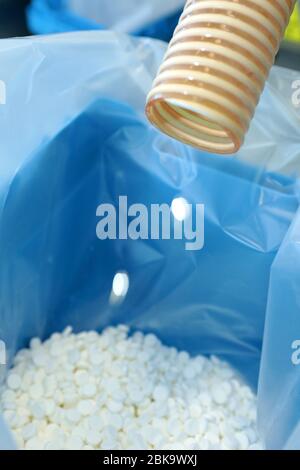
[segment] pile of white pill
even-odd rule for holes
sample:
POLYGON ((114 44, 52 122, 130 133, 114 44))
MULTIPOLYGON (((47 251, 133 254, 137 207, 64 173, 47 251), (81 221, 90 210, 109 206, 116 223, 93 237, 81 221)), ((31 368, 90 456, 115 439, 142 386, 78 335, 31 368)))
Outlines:
POLYGON ((153 449, 157 450, 262 449, 256 430, 256 399, 249 388, 243 384, 229 366, 215 358, 207 359, 201 356, 192 359, 188 353, 164 346, 155 336, 138 333, 128 337, 128 327, 122 326, 115 328, 109 328, 100 335, 94 331, 75 335, 69 327, 61 334, 54 334, 43 344, 38 338, 31 341, 30 348, 19 352, 9 373, 0 400, 0 408, 12 430, 21 449, 40 450, 126 450, 153 449))

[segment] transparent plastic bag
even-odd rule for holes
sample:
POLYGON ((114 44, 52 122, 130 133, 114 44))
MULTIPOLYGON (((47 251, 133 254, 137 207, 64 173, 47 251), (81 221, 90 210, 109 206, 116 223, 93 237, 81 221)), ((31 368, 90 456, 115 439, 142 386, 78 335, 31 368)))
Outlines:
MULTIPOLYGON (((294 126, 295 113, 287 99, 286 87, 292 88, 295 77, 293 72, 275 68, 245 146, 237 157, 220 157, 204 154, 162 135, 147 123, 144 113, 145 98, 165 50, 165 44, 148 39, 138 39, 106 31, 4 40, 0 43, 3 82, 6 86, 6 104, 0 105, 0 338, 6 345, 9 367, 17 350, 28 345, 30 338, 37 336, 43 339, 71 324, 75 332, 126 323, 131 329, 154 333, 165 343, 195 354, 217 355, 232 364, 253 388, 257 387, 267 305, 269 295, 265 349, 259 398, 262 436, 271 448, 278 441, 283 447, 290 437, 290 427, 267 431, 264 422, 270 414, 264 383, 271 373, 274 398, 279 387, 289 387, 289 375, 284 385, 281 369, 268 361, 268 346, 278 334, 284 335, 293 325, 271 324, 277 309, 272 304, 272 295, 278 295, 283 303, 289 292, 289 281, 293 284, 295 313, 297 307, 297 265, 284 249, 299 207, 299 187, 297 177, 299 128, 290 143, 290 126, 294 126), (97 235, 97 207, 104 202, 118 207, 119 196, 128 196, 128 204, 142 203, 149 208, 152 203, 170 205, 175 198, 182 197, 191 203, 205 204, 205 245, 201 251, 186 251, 184 240, 98 240, 97 235), (117 272, 127 272, 129 280, 129 290, 122 303, 111 303, 112 282, 117 272), (278 263, 288 266, 288 281, 272 288, 278 263), (275 142, 280 133, 281 161, 275 142)), ((277 426, 289 421, 289 409, 277 426)))

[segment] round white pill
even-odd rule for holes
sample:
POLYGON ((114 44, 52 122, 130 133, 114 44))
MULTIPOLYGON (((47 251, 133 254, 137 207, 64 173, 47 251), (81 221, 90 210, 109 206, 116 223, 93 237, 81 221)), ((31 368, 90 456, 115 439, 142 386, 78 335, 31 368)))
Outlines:
POLYGON ((78 403, 77 408, 77 410, 84 416, 86 416, 91 415, 95 408, 95 404, 93 401, 89 400, 82 400, 78 403))
POLYGON ((34 384, 32 384, 29 389, 29 394, 32 399, 37 400, 42 398, 43 396, 44 390, 42 385, 38 383, 34 384))
POLYGON ((109 400, 107 404, 108 409, 113 413, 118 413, 122 411, 123 406, 121 402, 109 400))
POLYGON ((226 402, 228 398, 228 394, 226 392, 223 387, 219 387, 212 390, 212 397, 216 404, 220 405, 224 405, 226 402))
POLYGON ((22 438, 26 441, 27 441, 32 438, 36 435, 37 431, 36 425, 32 423, 25 425, 22 430, 22 438))
POLYGON ((101 435, 98 431, 94 430, 89 430, 87 433, 86 437, 86 441, 88 445, 94 446, 94 447, 99 445, 101 441, 101 435))
POLYGON ((33 450, 37 451, 40 450, 44 450, 44 444, 41 439, 35 438, 31 438, 33 439, 28 440, 26 444, 25 445, 27 450, 33 450))
POLYGON ((41 346, 41 344, 42 344, 40 339, 38 338, 32 338, 30 342, 30 347, 31 349, 35 349, 41 346))
POLYGON ((166 386, 161 385, 157 385, 159 386, 156 386, 153 392, 153 397, 155 400, 163 402, 166 401, 169 395, 169 391, 166 386))
POLYGON ((97 388, 95 384, 91 383, 87 383, 87 384, 82 385, 80 389, 80 395, 83 397, 87 398, 91 398, 95 396, 97 392, 97 388))
POLYGON ((21 382, 22 384, 21 378, 18 374, 14 373, 10 373, 8 376, 7 380, 7 384, 9 388, 13 390, 18 390, 21 386, 21 382))
POLYGON ((42 401, 38 402, 31 402, 29 406, 29 408, 33 417, 39 420, 43 419, 44 418, 46 413, 45 411, 45 407, 42 401))

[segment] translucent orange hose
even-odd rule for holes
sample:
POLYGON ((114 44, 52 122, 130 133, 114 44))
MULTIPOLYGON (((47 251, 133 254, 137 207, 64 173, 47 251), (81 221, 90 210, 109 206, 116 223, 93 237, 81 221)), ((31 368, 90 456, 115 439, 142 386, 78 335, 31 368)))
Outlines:
POLYGON ((188 0, 164 59, 147 100, 146 112, 150 121, 165 133, 188 144, 207 151, 223 154, 235 153, 242 145, 270 70, 273 64, 296 0, 188 0))

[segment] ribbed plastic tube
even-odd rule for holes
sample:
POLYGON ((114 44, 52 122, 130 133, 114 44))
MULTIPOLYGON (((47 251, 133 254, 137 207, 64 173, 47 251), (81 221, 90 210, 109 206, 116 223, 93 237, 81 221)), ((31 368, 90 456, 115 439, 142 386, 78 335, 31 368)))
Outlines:
POLYGON ((163 132, 183 142, 206 151, 222 154, 235 153, 242 145, 270 70, 273 64, 295 3, 295 0, 188 0, 164 59, 147 100, 146 112, 150 121, 163 132))

